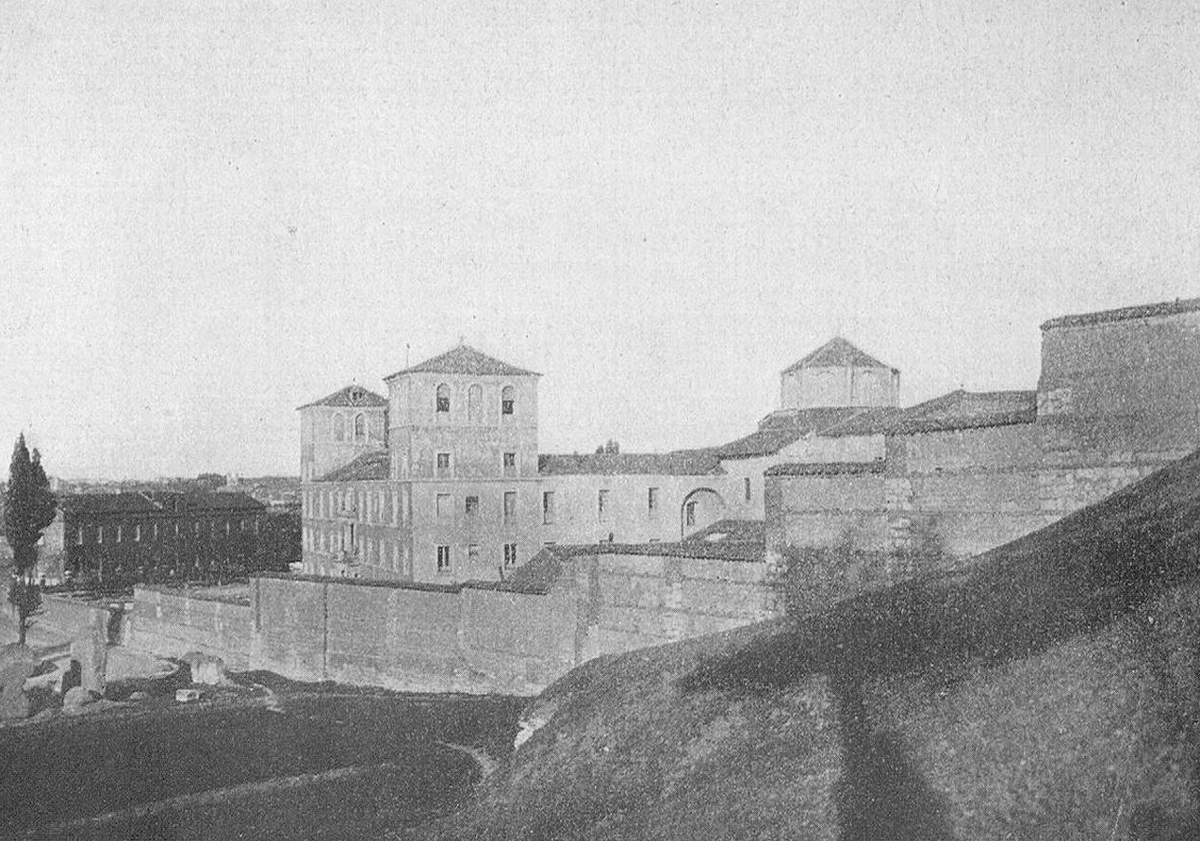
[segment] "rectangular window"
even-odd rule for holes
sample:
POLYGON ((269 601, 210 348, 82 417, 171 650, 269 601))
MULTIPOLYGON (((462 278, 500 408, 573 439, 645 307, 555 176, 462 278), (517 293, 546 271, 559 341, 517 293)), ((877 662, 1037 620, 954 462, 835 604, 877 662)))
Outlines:
POLYGON ((606 489, 602 489, 598 491, 597 504, 597 509, 598 517, 601 522, 607 521, 609 514, 609 501, 610 491, 606 489))
POLYGON ((503 519, 505 524, 510 524, 515 522, 516 516, 517 493, 513 491, 508 491, 504 493, 503 502, 503 519))
POLYGON ((479 508, 479 497, 474 495, 465 497, 465 513, 468 518, 474 518, 478 516, 479 508))
POLYGON ((76 541, 76 545, 83 545, 84 541, 84 531, 82 527, 77 528, 76 541))
POLYGON ((543 493, 543 520, 544 524, 550 524, 554 523, 555 517, 555 495, 553 491, 547 491, 543 493))
POLYGON ((452 498, 450 494, 436 494, 436 514, 438 518, 446 518, 452 516, 452 498))
POLYGON ((657 516, 659 509, 659 488, 655 487, 648 488, 647 503, 648 515, 652 517, 657 516))
POLYGON ((505 452, 502 459, 503 467, 503 475, 506 477, 514 477, 516 474, 516 452, 505 452))
POLYGON ((141 529, 140 524, 135 524, 135 528, 133 538, 134 542, 141 542, 141 529))
POLYGON ((696 514, 696 503, 694 502, 688 502, 685 507, 685 522, 686 526, 694 526, 696 521, 695 512, 696 514))
POLYGON ((507 568, 516 566, 517 562, 517 543, 508 543, 504 545, 504 566, 507 568))
POLYGON ((98 526, 97 531, 97 544, 103 544, 104 540, 104 530, 103 526, 98 526))
POLYGON ((448 477, 450 474, 450 452, 440 452, 436 454, 436 468, 438 477, 448 477))
POLYGON ((122 542, 123 531, 123 527, 119 524, 116 528, 115 538, 115 542, 119 543, 122 542))
POLYGON ((479 554, 479 544, 468 544, 468 562, 473 565, 477 562, 479 554))
POLYGON ((744 495, 745 501, 749 502, 752 498, 752 486, 750 477, 746 477, 744 480, 744 495))
POLYGON ((437 548, 437 573, 444 574, 451 572, 451 549, 449 545, 439 545, 437 548))

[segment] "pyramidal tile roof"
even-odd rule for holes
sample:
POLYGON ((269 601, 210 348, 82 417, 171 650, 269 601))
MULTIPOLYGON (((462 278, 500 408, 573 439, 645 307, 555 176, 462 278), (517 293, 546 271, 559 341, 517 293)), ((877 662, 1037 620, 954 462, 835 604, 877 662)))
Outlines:
POLYGON ((826 367, 846 367, 879 368, 891 371, 896 370, 869 355, 844 338, 837 336, 785 369, 782 373, 790 373, 803 368, 826 367))
POLYGON ((319 400, 297 407, 301 409, 318 406, 347 407, 376 406, 387 406, 387 401, 384 397, 353 383, 319 400))
POLYGON ((536 372, 519 368, 487 355, 465 344, 459 344, 446 352, 413 366, 398 371, 384 378, 388 380, 404 374, 419 373, 440 373, 485 376, 542 376, 536 372))

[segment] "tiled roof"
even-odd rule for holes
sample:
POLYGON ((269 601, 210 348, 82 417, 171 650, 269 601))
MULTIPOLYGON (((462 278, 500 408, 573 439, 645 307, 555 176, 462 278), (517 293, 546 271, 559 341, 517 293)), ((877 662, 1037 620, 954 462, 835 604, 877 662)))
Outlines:
POLYGON ((387 406, 387 399, 369 390, 357 385, 351 384, 319 400, 297 407, 303 409, 318 406, 343 407, 365 407, 387 406))
POLYGON ((764 474, 768 476, 809 476, 832 475, 860 475, 882 473, 885 468, 885 463, 882 459, 868 462, 786 463, 772 466, 764 474))
POLYGON ((1022 391, 969 392, 961 389, 901 411, 893 422, 888 434, 905 434, 1000 426, 1015 424, 1031 423, 1036 420, 1036 391, 1022 391))
POLYGON ((893 371, 897 370, 881 362, 863 351, 845 339, 839 336, 834 338, 785 369, 782 373, 790 373, 803 368, 820 367, 845 367, 878 368, 893 371))
POLYGON ((1042 330, 1064 327, 1080 326, 1136 319, 1166 316, 1200 310, 1200 298, 1190 298, 1145 305, 1134 306, 1081 314, 1060 316, 1047 321, 1040 326, 1042 330))
POLYGON ((73 513, 88 513, 92 514, 148 512, 158 510, 159 506, 145 495, 137 492, 119 492, 115 493, 65 494, 58 495, 58 506, 65 511, 73 513))
POLYGON ((722 472, 716 450, 683 450, 659 454, 600 453, 579 455, 539 455, 539 475, 549 475, 601 474, 606 475, 640 474, 683 475, 702 475, 722 472))
POLYGON ((874 410, 867 410, 860 407, 826 407, 800 410, 785 410, 772 413, 760 422, 759 430, 715 449, 721 458, 736 459, 773 455, 796 441, 802 436, 810 434, 821 434, 857 415, 874 410))
POLYGON ((156 491, 147 493, 127 492, 108 494, 86 494, 64 495, 59 497, 59 506, 66 511, 73 513, 100 514, 170 512, 176 513, 202 511, 261 511, 266 508, 262 503, 241 492, 181 492, 156 491))
POLYGON ((389 459, 387 451, 373 451, 359 456, 348 463, 327 473, 315 481, 324 482, 339 482, 383 480, 388 478, 389 472, 389 459))
POLYGON ((464 344, 460 344, 444 353, 413 366, 401 370, 386 377, 385 381, 404 374, 417 373, 438 373, 485 376, 541 376, 537 373, 519 368, 494 358, 464 344))
POLYGON ((822 434, 827 437, 840 437, 863 436, 886 434, 894 430, 898 418, 903 414, 903 410, 896 407, 881 407, 875 409, 867 410, 825 430, 822 434))
POLYGON ((761 550, 765 545, 765 524, 763 520, 722 519, 686 537, 682 543, 686 544, 701 543, 709 545, 720 544, 728 546, 733 545, 754 546, 761 550))

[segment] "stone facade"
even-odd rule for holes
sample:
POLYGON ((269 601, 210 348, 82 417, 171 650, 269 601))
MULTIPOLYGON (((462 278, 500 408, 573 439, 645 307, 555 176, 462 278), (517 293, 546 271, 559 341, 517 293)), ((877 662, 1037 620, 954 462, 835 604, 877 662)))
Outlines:
POLYGON ((890 416, 878 416, 865 423, 850 422, 831 432, 830 441, 842 436, 873 437, 885 444, 873 459, 849 459, 840 467, 821 464, 822 447, 811 447, 809 463, 778 466, 768 472, 767 535, 773 552, 788 546, 828 546, 847 541, 862 549, 894 552, 928 540, 953 555, 972 555, 1015 539, 1117 491, 1200 447, 1200 299, 1059 318, 1044 323, 1042 372, 1036 392, 953 393, 890 416))

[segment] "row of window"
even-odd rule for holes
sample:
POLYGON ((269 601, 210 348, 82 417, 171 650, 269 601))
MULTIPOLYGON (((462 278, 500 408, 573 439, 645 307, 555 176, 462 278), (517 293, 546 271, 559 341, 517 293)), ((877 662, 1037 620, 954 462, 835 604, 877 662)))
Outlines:
POLYGON ((346 418, 340 413, 334 413, 332 427, 332 437, 335 442, 351 441, 355 443, 365 443, 367 439, 367 420, 365 414, 359 413, 354 416, 349 429, 347 429, 346 418))
POLYGON ((302 498, 302 515, 311 518, 331 518, 344 515, 350 515, 369 522, 400 524, 409 517, 407 493, 403 488, 399 491, 381 490, 374 491, 358 490, 307 491, 302 498))
MULTIPOLYGON (((502 497, 502 522, 506 525, 514 524, 517 519, 517 491, 504 491, 502 497)), ((437 519, 448 519, 452 517, 454 512, 453 494, 439 493, 435 499, 435 508, 437 519)), ((477 520, 480 516, 480 497, 476 495, 466 495, 464 499, 464 514, 468 520, 477 520)))
MULTIPOLYGON (((438 574, 450 574, 453 570, 453 554, 451 545, 442 544, 436 546, 436 569, 438 574)), ((510 569, 518 565, 518 547, 516 543, 507 543, 503 545, 502 569, 510 569)), ((479 544, 467 544, 467 558, 469 566, 473 569, 479 558, 479 544)))
POLYGON ((411 576, 411 569, 408 546, 402 541, 386 541, 382 539, 374 539, 361 533, 354 523, 347 523, 336 529, 305 527, 301 533, 304 549, 328 554, 345 553, 349 561, 389 569, 403 576, 411 576))
MULTIPOLYGON (((452 478, 452 460, 450 451, 436 453, 435 461, 436 477, 441 478, 452 478)), ((501 467, 503 476, 511 478, 517 476, 517 452, 502 452, 501 467)))
MULTIPOLYGON (((468 419, 479 421, 484 420, 483 391, 481 385, 475 384, 468 387, 467 406, 468 419)), ((444 383, 437 386, 435 396, 435 413, 451 413, 451 387, 444 383)), ((504 386, 501 391, 500 412, 502 417, 515 415, 515 389, 511 386, 504 386)))
MULTIPOLYGON (((110 526, 107 531, 105 525, 96 526, 96 544, 104 544, 107 536, 112 543, 126 542, 127 533, 123 525, 110 526)), ((223 526, 219 526, 217 520, 209 521, 208 535, 216 537, 222 531, 227 538, 233 534, 233 525, 231 521, 224 521, 223 526)), ((143 538, 143 529, 141 524, 135 524, 130 535, 132 542, 141 542, 143 538)), ((150 540, 160 540, 160 523, 153 523, 147 531, 150 540)), ((81 526, 76 528, 75 545, 85 545, 85 528, 81 526)), ((193 522, 193 536, 200 537, 202 530, 202 523, 198 520, 193 522)), ((238 522, 237 530, 242 534, 248 531, 247 520, 241 518, 238 522)), ((173 525, 173 536, 177 538, 181 535, 180 523, 176 521, 173 525)), ((259 522, 256 518, 252 523, 253 534, 259 534, 259 522)), ((162 533, 167 532, 163 528, 162 533)))

